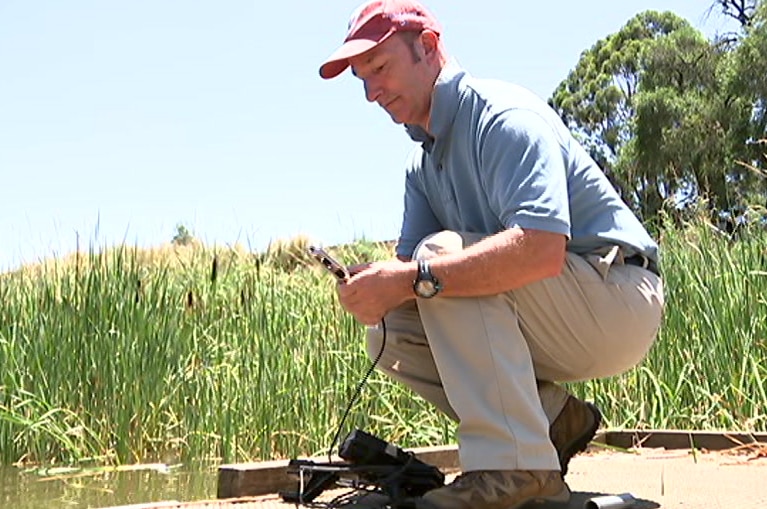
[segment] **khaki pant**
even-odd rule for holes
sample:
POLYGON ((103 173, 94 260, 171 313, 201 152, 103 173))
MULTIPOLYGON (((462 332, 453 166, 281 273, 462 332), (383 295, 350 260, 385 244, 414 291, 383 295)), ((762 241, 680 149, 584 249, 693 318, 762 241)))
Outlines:
MULTIPOLYGON (((661 278, 639 266, 623 265, 621 256, 581 256, 569 253, 562 274, 512 291, 488 297, 416 299, 390 312, 385 318, 386 346, 378 368, 407 385, 458 422, 459 453, 462 470, 559 470, 559 463, 547 431, 563 407, 568 394, 552 381, 574 381, 606 377, 621 373, 642 361, 653 342, 661 321, 664 298, 661 278)), ((426 238, 416 249, 414 258, 427 258, 461 249, 481 239, 478 235, 445 231, 426 238)), ((378 326, 368 329, 368 353, 374 357, 380 352, 384 330, 378 326)))

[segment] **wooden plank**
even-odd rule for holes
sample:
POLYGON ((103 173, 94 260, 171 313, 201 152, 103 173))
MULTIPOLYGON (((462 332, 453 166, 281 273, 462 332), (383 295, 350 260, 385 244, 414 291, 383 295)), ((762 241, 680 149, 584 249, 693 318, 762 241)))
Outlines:
POLYGON ((230 464, 219 466, 217 489, 217 498, 222 499, 262 495, 281 491, 287 489, 295 488, 295 479, 286 472, 288 460, 279 460, 254 463, 230 464))
MULTIPOLYGON (((256 496, 296 489, 296 478, 286 472, 288 460, 279 460, 255 463, 230 464, 220 466, 218 472, 217 495, 218 499, 256 496)), ((438 446, 408 449, 420 460, 437 467, 444 472, 454 471, 459 468, 457 446, 438 446)), ((329 458, 311 458, 318 462, 327 462, 329 458)), ((333 457, 332 461, 337 461, 341 458, 333 457)))
POLYGON ((714 451, 720 451, 735 448, 743 444, 762 443, 767 443, 767 434, 763 433, 751 434, 736 432, 691 431, 675 430, 624 430, 620 431, 609 431, 602 434, 594 440, 610 446, 628 449, 641 447, 648 448, 687 449, 704 449, 714 451))
POLYGON ((458 449, 456 445, 447 445, 443 446, 427 447, 408 449, 413 452, 417 458, 427 464, 435 466, 445 473, 458 471, 460 468, 458 453, 458 449))
POLYGON ((286 504, 274 497, 244 497, 235 499, 225 499, 190 501, 181 502, 173 501, 164 501, 103 508, 101 509, 264 509, 294 507, 286 504))
MULTIPOLYGON (((688 449, 692 447, 714 451, 730 449, 749 443, 767 443, 767 434, 763 433, 752 434, 733 432, 682 431, 672 430, 606 430, 598 433, 593 442, 626 449, 637 447, 674 449, 688 449)), ((218 498, 232 498, 254 496, 277 493, 282 490, 296 490, 296 479, 286 473, 287 460, 223 465, 219 469, 217 494, 218 498)), ((417 448, 410 449, 421 461, 437 467, 445 473, 459 470, 458 448, 454 445, 417 448)), ((316 458, 317 462, 325 462, 328 458, 316 458)))
POLYGON ((105 509, 163 509, 178 508, 183 503, 178 501, 163 501, 159 502, 155 502, 135 504, 119 506, 111 507, 105 509))

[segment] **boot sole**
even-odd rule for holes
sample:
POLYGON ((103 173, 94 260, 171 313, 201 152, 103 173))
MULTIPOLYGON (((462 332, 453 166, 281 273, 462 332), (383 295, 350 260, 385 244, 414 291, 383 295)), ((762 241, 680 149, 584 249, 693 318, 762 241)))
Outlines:
POLYGON ((563 453, 560 459, 561 472, 563 479, 568 470, 569 463, 572 457, 586 449, 598 430, 602 420, 602 415, 598 408, 593 404, 589 402, 584 402, 593 416, 593 422, 586 432, 579 437, 564 449, 563 453))
POLYGON ((514 506, 509 509, 531 509, 538 508, 542 506, 546 508, 563 507, 568 507, 571 497, 571 491, 566 486, 559 494, 546 497, 539 497, 528 500, 514 506))

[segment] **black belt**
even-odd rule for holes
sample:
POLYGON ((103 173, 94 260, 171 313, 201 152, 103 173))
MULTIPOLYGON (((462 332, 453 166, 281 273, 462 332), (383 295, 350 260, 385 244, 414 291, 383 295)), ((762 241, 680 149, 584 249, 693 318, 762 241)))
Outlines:
POLYGON ((658 268, 656 263, 652 260, 640 254, 637 254, 630 257, 624 258, 624 264, 633 265, 637 266, 642 267, 660 277, 660 272, 658 268))

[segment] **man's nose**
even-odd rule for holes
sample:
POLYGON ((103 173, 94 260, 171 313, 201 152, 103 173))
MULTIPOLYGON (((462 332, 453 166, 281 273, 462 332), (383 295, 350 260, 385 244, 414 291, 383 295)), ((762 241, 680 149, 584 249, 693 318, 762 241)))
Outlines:
POLYGON ((364 83, 366 98, 369 102, 376 102, 381 94, 381 89, 380 85, 373 80, 365 80, 364 83))

